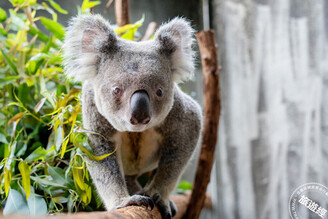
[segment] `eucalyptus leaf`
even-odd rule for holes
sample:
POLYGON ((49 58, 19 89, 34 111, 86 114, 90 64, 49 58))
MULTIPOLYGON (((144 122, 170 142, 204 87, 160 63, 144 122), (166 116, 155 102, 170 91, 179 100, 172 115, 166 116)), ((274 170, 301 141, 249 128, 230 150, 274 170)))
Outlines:
POLYGON ((57 183, 52 180, 47 179, 49 178, 44 178, 31 176, 31 179, 35 181, 41 185, 46 187, 48 186, 57 187, 66 188, 66 186, 62 185, 57 183))
POLYGON ((0 78, 0 87, 3 87, 4 86, 12 83, 18 79, 22 78, 18 76, 9 76, 5 78, 0 78))
POLYGON ((193 187, 191 183, 187 181, 183 180, 179 183, 179 184, 177 188, 177 189, 186 190, 191 190, 193 187))
POLYGON ((33 192, 33 193, 30 194, 30 196, 27 201, 28 206, 30 213, 31 216, 35 216, 46 215, 47 213, 47 205, 45 201, 42 197, 38 195, 33 192))
POLYGON ((2 133, 0 131, 0 142, 7 144, 8 144, 8 142, 6 136, 2 133))
POLYGON ((9 194, 7 198, 5 206, 3 210, 3 215, 16 214, 24 214, 29 215, 30 213, 28 205, 23 195, 16 190, 12 189, 10 189, 9 194))
MULTIPOLYGON (((65 35, 63 25, 57 22, 57 12, 67 14, 66 8, 62 8, 57 0, 38 1, 34 0, 9 0, 13 7, 5 11, 0 8, 0 64, 0 85, 1 89, 0 114, 0 174, 0 200, 6 214, 15 213, 35 215, 43 215, 49 212, 58 213, 63 210, 76 211, 102 210, 101 203, 96 197, 96 193, 86 168, 86 155, 92 160, 100 161, 115 152, 99 156, 94 156, 88 141, 87 134, 92 134, 105 137, 98 133, 82 129, 81 103, 79 99, 81 91, 81 83, 66 79, 64 72, 61 46, 65 35)), ((141 26, 143 19, 136 23, 128 25, 120 29, 120 36, 132 39, 136 37, 136 30, 141 26)), ((83 0, 81 13, 89 13, 91 9, 102 2, 98 1, 83 0)))
POLYGON ((61 185, 65 185, 66 183, 65 174, 64 170, 58 167, 56 167, 48 166, 48 171, 54 182, 59 184, 61 185))
POLYGON ((7 13, 6 15, 5 9, 4 11, 1 7, 0 10, 0 22, 4 22, 7 18, 7 13))
POLYGON ((64 38, 65 32, 64 27, 60 24, 54 21, 44 17, 42 17, 41 20, 41 22, 45 27, 47 29, 57 37, 55 38, 57 38, 62 41, 64 38))
POLYGON ((32 152, 25 160, 28 162, 36 161, 40 159, 44 158, 47 153, 47 152, 44 148, 40 146, 41 147, 39 147, 32 152))
POLYGON ((28 199, 30 195, 31 191, 30 180, 30 174, 31 170, 26 161, 21 161, 18 166, 21 174, 22 176, 22 182, 24 190, 26 195, 26 199, 28 199))
POLYGON ((25 25, 25 23, 23 19, 21 17, 17 16, 17 14, 14 10, 10 9, 9 11, 11 20, 12 21, 11 24, 11 29, 13 29, 17 31, 18 30, 24 29, 25 25))
POLYGON ((57 10, 59 12, 63 14, 68 14, 68 12, 60 7, 61 6, 54 1, 52 0, 47 0, 53 8, 57 10))
POLYGON ((34 37, 36 35, 38 35, 38 39, 42 41, 47 42, 49 41, 49 37, 43 33, 38 29, 30 25, 28 30, 28 34, 32 35, 34 37))
POLYGON ((56 151, 60 151, 59 150, 64 140, 64 134, 62 125, 59 125, 55 133, 55 139, 56 151))
POLYGON ((100 1, 94 1, 84 0, 81 7, 82 12, 86 12, 87 10, 88 9, 89 9, 96 6, 97 5, 98 5, 102 2, 100 1))
POLYGON ((11 59, 7 56, 5 52, 0 48, 0 50, 4 58, 10 67, 14 72, 14 73, 19 74, 19 73, 16 66, 11 59))

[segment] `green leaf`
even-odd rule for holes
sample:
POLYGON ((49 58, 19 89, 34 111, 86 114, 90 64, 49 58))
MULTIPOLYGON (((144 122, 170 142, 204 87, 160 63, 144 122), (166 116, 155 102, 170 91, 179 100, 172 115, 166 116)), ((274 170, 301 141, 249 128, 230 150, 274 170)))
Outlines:
POLYGON ((33 192, 32 192, 28 200, 27 201, 28 206, 30 213, 31 216, 35 216, 46 215, 47 213, 47 205, 44 199, 44 198, 41 197, 33 192))
MULTIPOLYGON (((27 68, 27 69, 30 74, 34 74, 36 72, 37 68, 37 62, 35 61, 29 61, 27 65, 28 65, 27 68)), ((27 83, 29 85, 27 86, 32 86, 34 83, 34 79, 31 83, 31 81, 28 81, 29 80, 31 79, 27 79, 27 83)))
POLYGON ((2 133, 0 131, 0 142, 7 144, 8 144, 8 142, 6 136, 2 133))
POLYGON ((133 24, 128 24, 121 27, 119 27, 114 30, 117 33, 115 34, 121 35, 121 38, 128 40, 133 40, 134 38, 135 33, 139 27, 143 24, 145 16, 143 14, 142 18, 133 24))
POLYGON ((15 31, 21 30, 25 28, 25 23, 23 19, 19 16, 18 16, 14 10, 10 9, 9 11, 11 20, 11 26, 10 24, 11 29, 13 29, 15 31))
POLYGON ((22 78, 19 76, 9 76, 5 78, 0 78, 0 87, 2 87, 6 85, 11 84, 18 79, 22 78))
POLYGON ((51 104, 54 109, 56 108, 56 102, 55 104, 56 98, 56 93, 54 92, 50 92, 52 91, 47 90, 46 85, 46 81, 45 83, 44 77, 40 77, 40 83, 41 93, 51 104))
POLYGON ((50 55, 43 53, 39 53, 36 55, 31 57, 30 60, 31 61, 37 61, 37 62, 50 57, 48 56, 50 55))
POLYGON ((16 66, 5 53, 0 47, 0 50, 4 58, 12 70, 18 75, 19 73, 16 66))
POLYGON ((59 184, 62 185, 66 185, 65 173, 64 170, 58 167, 56 167, 48 166, 48 171, 54 182, 59 184))
POLYGON ((26 199, 27 201, 29 197, 31 192, 30 178, 30 174, 31 170, 29 166, 28 166, 26 161, 21 161, 18 166, 21 174, 22 175, 23 187, 25 191, 26 195, 26 199))
POLYGON ((83 180, 83 170, 79 167, 74 167, 73 165, 72 169, 73 175, 74 180, 81 190, 86 190, 86 188, 85 184, 83 180))
POLYGON ((51 198, 53 199, 55 203, 67 203, 68 202, 68 198, 61 196, 57 196, 59 197, 55 197, 51 198))
POLYGON ((44 104, 46 100, 46 98, 43 98, 35 105, 34 110, 37 114, 38 113, 44 104))
POLYGON ((17 121, 17 122, 27 114, 25 112, 21 112, 16 114, 8 121, 8 125, 12 123, 13 122, 17 121))
POLYGON ((62 142, 61 153, 61 157, 62 159, 66 151, 67 146, 69 139, 70 138, 66 138, 66 140, 64 140, 63 144, 62 142))
POLYGON ((38 39, 44 42, 48 42, 49 40, 48 36, 43 33, 39 30, 31 25, 29 27, 28 34, 29 34, 34 37, 36 35, 38 35, 38 39))
POLYGON ((61 6, 52 0, 47 0, 51 5, 54 9, 55 9, 60 13, 64 14, 68 14, 68 12, 60 7, 61 6))
POLYGON ((5 29, 4 29, 0 27, 0 40, 6 40, 8 36, 8 35, 5 29))
POLYGON ((178 189, 187 190, 191 190, 193 187, 191 183, 187 181, 183 181, 185 180, 181 181, 177 188, 178 189))
POLYGON ((91 1, 91 2, 88 0, 84 0, 81 7, 82 12, 87 12, 87 9, 89 9, 96 6, 97 5, 101 4, 101 2, 99 1, 91 1))
POLYGON ((65 32, 64 27, 60 24, 54 21, 44 17, 42 17, 41 20, 41 22, 45 27, 47 29, 52 33, 53 33, 55 37, 62 41, 64 40, 65 32))
POLYGON ((59 151, 60 147, 61 147, 64 140, 64 134, 63 127, 64 126, 60 125, 55 129, 55 139, 56 151, 59 151))
POLYGON ((15 8, 17 5, 19 5, 23 4, 25 0, 10 0, 10 1, 15 8))
POLYGON ((0 10, 0 22, 4 22, 7 18, 7 13, 6 15, 5 9, 4 11, 1 7, 0 10))
MULTIPOLYGON (((114 150, 114 151, 104 155, 98 156, 96 156, 90 151, 83 146, 81 144, 82 139, 80 134, 72 133, 71 138, 71 140, 74 146, 77 146, 80 150, 86 154, 89 159, 94 161, 98 161, 102 160, 116 152, 117 148, 117 146, 114 150)), ((96 134, 98 133, 94 133, 92 134, 96 134)))
POLYGON ((6 168, 8 167, 5 167, 4 170, 4 178, 5 184, 4 188, 5 186, 5 192, 7 198, 10 189, 11 177, 11 171, 6 168))
POLYGON ((50 186, 57 187, 66 188, 66 186, 64 185, 59 184, 46 178, 43 178, 31 176, 31 179, 43 186, 50 186))
POLYGON ((3 215, 6 215, 14 213, 19 214, 27 214, 27 216, 30 212, 26 201, 22 194, 17 191, 13 189, 10 189, 9 195, 8 195, 6 204, 3 211, 3 215))
POLYGON ((44 157, 46 157, 44 156, 48 153, 47 152, 44 148, 40 146, 41 147, 39 147, 32 152, 25 160, 28 162, 36 161, 44 157))
POLYGON ((11 0, 9 1, 13 4, 12 5, 16 7, 18 5, 22 5, 26 6, 33 5, 37 3, 37 0, 11 0))

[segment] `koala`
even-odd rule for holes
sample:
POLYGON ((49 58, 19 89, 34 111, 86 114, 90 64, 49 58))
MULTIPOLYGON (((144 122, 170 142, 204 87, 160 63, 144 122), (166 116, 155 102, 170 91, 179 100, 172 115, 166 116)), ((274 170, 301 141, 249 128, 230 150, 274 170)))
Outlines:
POLYGON ((94 134, 88 134, 92 149, 95 155, 103 155, 115 151, 113 154, 98 162, 89 160, 88 169, 99 194, 107 210, 133 205, 151 207, 157 206, 163 218, 170 218, 176 214, 176 205, 170 199, 170 194, 174 189, 195 148, 199 144, 202 120, 202 115, 200 105, 181 90, 177 84, 190 78, 194 72, 193 31, 188 21, 182 18, 176 18, 161 26, 156 32, 152 40, 140 42, 128 41, 118 37, 113 30, 108 22, 99 15, 81 15, 72 19, 67 29, 63 47, 64 69, 67 75, 83 83, 82 90, 82 106, 83 126, 94 134), (152 171, 153 175, 142 189, 137 180, 140 175, 152 171))

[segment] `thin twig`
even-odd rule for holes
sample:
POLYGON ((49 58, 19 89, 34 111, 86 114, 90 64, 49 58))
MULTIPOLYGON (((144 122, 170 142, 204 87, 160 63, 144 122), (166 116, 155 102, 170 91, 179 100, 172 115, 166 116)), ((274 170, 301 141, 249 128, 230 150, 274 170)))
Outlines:
POLYGON ((114 0, 109 0, 106 4, 105 13, 106 15, 109 11, 109 9, 114 0))

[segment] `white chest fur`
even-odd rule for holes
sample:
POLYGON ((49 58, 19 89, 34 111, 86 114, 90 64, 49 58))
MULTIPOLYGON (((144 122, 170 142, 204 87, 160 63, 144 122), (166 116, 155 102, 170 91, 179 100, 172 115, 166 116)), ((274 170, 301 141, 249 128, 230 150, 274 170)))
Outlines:
POLYGON ((148 172, 156 168, 157 168, 159 160, 159 146, 163 137, 157 132, 153 129, 150 129, 143 132, 120 132, 115 134, 114 138, 115 142, 118 146, 119 157, 123 167, 123 171, 125 175, 139 175, 143 173, 148 172))

